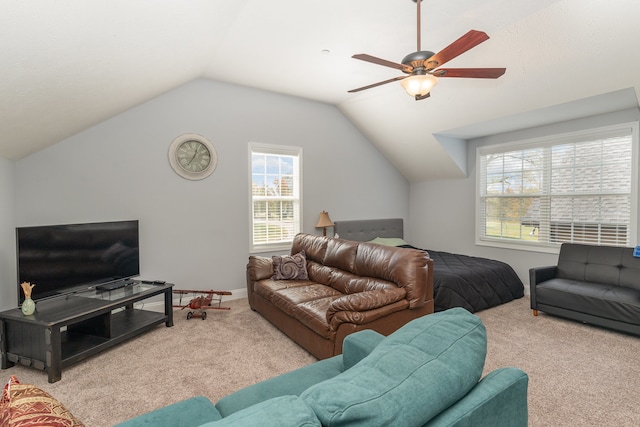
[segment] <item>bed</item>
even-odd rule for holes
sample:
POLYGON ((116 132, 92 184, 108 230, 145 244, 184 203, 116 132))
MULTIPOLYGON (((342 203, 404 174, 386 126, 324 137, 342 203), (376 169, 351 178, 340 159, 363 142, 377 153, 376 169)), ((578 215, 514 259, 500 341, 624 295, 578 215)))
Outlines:
MULTIPOLYGON (((434 299, 435 311, 441 311, 454 307, 462 307, 473 313, 520 298, 524 295, 524 285, 511 266, 503 262, 485 258, 469 256, 422 248, 417 248, 426 251, 434 261, 434 299)), ((372 241, 382 244, 414 248, 404 240, 403 218, 390 219, 359 220, 349 221, 335 221, 335 235, 343 239, 361 241, 372 241)))

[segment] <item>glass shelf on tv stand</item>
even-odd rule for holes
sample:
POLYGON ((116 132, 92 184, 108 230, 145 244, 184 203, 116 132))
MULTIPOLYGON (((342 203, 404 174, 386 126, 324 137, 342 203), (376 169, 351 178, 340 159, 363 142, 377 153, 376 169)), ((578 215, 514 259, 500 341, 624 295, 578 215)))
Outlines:
POLYGON ((106 301, 115 301, 124 298, 130 297, 147 291, 151 289, 157 288, 157 285, 151 284, 146 284, 139 282, 133 282, 135 283, 123 287, 112 290, 99 290, 95 288, 92 288, 76 293, 77 296, 98 299, 106 301))

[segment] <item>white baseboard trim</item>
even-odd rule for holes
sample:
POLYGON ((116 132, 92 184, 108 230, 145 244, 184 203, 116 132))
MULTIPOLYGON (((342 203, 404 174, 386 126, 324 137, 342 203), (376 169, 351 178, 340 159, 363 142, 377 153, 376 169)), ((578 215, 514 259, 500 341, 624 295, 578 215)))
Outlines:
MULTIPOLYGON (((144 301, 134 304, 135 308, 140 309, 144 308, 146 310, 160 312, 164 312, 164 301, 159 300, 155 301, 151 300, 146 302, 144 301)), ((226 296, 223 297, 222 304, 226 301, 247 298, 247 288, 241 288, 229 291, 232 292, 232 295, 226 296)), ((179 296, 174 295, 173 301, 173 305, 185 305, 189 303, 190 299, 194 298, 196 296, 190 296, 186 295, 182 297, 182 302, 180 302, 179 296)))

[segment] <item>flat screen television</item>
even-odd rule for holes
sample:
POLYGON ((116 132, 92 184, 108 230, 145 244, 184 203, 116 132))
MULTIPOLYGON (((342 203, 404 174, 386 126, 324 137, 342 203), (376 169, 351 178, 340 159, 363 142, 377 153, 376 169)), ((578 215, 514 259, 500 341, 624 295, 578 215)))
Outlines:
POLYGON ((22 304, 24 296, 20 283, 29 282, 35 285, 32 291, 32 297, 34 301, 84 290, 97 285, 131 278, 139 275, 139 225, 138 220, 108 222, 22 227, 16 227, 18 295, 18 305, 22 304))

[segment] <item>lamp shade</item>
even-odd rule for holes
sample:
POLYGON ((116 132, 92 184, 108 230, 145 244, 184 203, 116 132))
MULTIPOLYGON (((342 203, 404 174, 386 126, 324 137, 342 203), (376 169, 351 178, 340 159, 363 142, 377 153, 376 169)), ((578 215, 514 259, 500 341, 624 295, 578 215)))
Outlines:
POLYGON ((316 225, 316 228, 329 227, 334 226, 334 224, 331 220, 328 213, 326 211, 322 211, 320 214, 319 219, 316 225))
POLYGON ((423 96, 429 93, 432 88, 437 84, 438 80, 435 76, 428 74, 417 74, 405 78, 401 80, 401 84, 409 95, 413 97, 418 96, 423 96))

